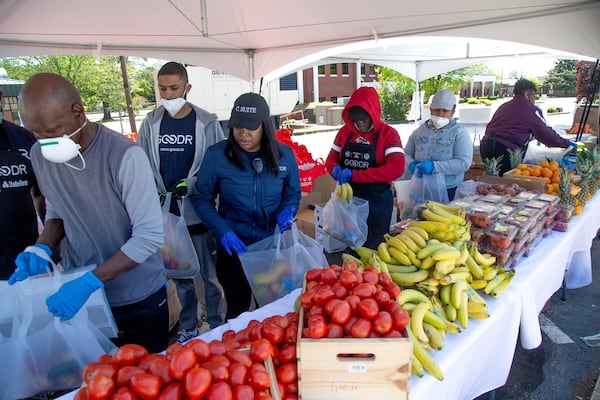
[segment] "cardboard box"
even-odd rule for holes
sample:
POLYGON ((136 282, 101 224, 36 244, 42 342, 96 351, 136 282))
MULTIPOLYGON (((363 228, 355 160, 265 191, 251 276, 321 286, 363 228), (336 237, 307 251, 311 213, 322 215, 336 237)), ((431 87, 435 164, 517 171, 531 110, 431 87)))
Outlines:
POLYGON ((370 338, 310 339, 301 337, 305 310, 301 310, 297 344, 298 366, 299 398, 306 400, 374 400, 379 399, 408 400, 410 382, 412 345, 410 338, 370 338))
POLYGON ((178 323, 181 310, 181 306, 179 300, 175 284, 172 279, 168 279, 167 295, 167 299, 169 314, 169 330, 173 329, 174 326, 178 323))
POLYGON ((332 193, 335 189, 336 182, 328 173, 317 178, 313 184, 311 193, 302 193, 299 206, 299 210, 296 216, 296 224, 301 231, 311 237, 316 239, 315 206, 318 204, 323 204, 328 201, 332 193))
POLYGON ((321 244, 324 248, 326 252, 330 253, 334 253, 339 252, 344 250, 348 247, 347 244, 337 239, 328 233, 323 229, 323 208, 326 203, 315 204, 314 214, 315 222, 315 240, 321 244))

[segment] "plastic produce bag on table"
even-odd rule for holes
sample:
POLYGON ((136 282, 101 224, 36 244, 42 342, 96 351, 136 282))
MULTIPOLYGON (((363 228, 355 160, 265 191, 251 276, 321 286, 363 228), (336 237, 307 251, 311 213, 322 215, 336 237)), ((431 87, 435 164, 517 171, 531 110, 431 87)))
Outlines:
POLYGON ((326 267, 328 263, 324 253, 323 246, 299 230, 295 223, 287 230, 282 235, 277 226, 274 233, 275 234, 248 246, 248 251, 239 255, 239 258, 255 298, 260 307, 280 298, 297 288, 302 287, 305 273, 312 268, 326 267))
POLYGON ((427 175, 420 175, 416 173, 411 177, 409 193, 409 199, 406 204, 401 216, 402 219, 411 218, 416 218, 418 214, 417 207, 429 200, 436 201, 445 204, 449 202, 444 175, 436 173, 427 175))
POLYGON ((351 247, 361 246, 365 243, 368 233, 367 219, 369 214, 369 205, 368 201, 355 196, 349 201, 342 200, 333 192, 329 200, 323 208, 323 230, 330 235, 351 247))
POLYGON ((161 254, 167 278, 193 278, 200 269, 198 258, 194 246, 183 217, 183 201, 178 202, 180 213, 180 217, 169 212, 172 199, 172 192, 167 192, 162 208, 164 236, 164 242, 161 248, 161 254))
MULTIPOLYGON (((35 276, 11 286, 5 281, 0 281, 0 300, 3 306, 0 312, 0 358, 4 367, 0 376, 0 399, 5 400, 29 397, 44 392, 74 389, 82 384, 82 373, 85 366, 94 361, 101 355, 113 352, 117 348, 100 329, 92 322, 93 314, 99 311, 95 306, 89 306, 95 300, 91 297, 82 308, 71 320, 63 321, 49 313, 45 302, 47 297, 55 293, 63 283, 77 278, 90 269, 82 268, 74 272, 35 276)), ((91 295, 95 297, 100 296, 106 301, 103 288, 91 295)), ((110 311, 106 302, 105 307, 110 311)), ((108 317, 112 319, 112 313, 108 317)))
POLYGON ((528 164, 538 164, 542 161, 549 159, 554 160, 561 160, 569 151, 570 153, 570 148, 548 147, 541 143, 536 140, 529 141, 526 151, 523 158, 523 163, 528 164))

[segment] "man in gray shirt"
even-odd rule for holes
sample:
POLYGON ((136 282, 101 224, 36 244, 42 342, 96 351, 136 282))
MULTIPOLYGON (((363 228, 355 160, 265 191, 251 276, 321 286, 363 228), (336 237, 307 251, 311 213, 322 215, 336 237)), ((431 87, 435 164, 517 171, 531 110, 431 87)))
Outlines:
MULTIPOLYGON (((96 264, 96 268, 65 284, 46 301, 50 313, 64 320, 73 318, 93 292, 104 286, 119 332, 115 344, 135 343, 143 345, 151 352, 160 352, 168 346, 168 310, 165 285, 166 280, 159 250, 163 240, 163 231, 161 213, 148 160, 142 149, 118 133, 87 120, 81 98, 75 87, 63 77, 55 74, 41 73, 32 76, 22 88, 19 106, 23 124, 40 139, 31 148, 32 166, 47 203, 46 222, 35 246, 44 245, 52 249, 61 246, 62 266, 67 270, 96 264)), ((44 271, 46 266, 29 246, 18 256, 24 260, 9 280, 11 284, 44 271)))

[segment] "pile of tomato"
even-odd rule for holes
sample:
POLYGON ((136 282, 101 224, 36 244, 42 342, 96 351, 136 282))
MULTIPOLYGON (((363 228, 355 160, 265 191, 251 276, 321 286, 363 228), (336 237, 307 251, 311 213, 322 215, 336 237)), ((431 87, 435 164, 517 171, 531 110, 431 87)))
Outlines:
POLYGON ((296 352, 298 313, 289 313, 284 316, 272 316, 262 322, 250 321, 247 327, 237 332, 230 330, 224 333, 221 341, 206 342, 197 338, 182 345, 177 343, 170 345, 164 354, 150 353, 143 347, 135 344, 127 344, 118 348, 113 355, 103 355, 95 362, 88 364, 83 371, 83 383, 74 400, 137 400, 141 399, 178 400, 184 399, 195 400, 239 400, 270 399, 271 376, 265 366, 267 358, 273 362, 279 391, 283 400, 296 400, 298 392, 296 352))
POLYGON ((322 338, 337 338, 348 337, 357 338, 380 337, 407 337, 406 328, 410 317, 407 311, 402 308, 395 298, 400 294, 400 289, 391 279, 388 273, 379 273, 375 267, 367 267, 361 272, 355 262, 345 262, 343 266, 334 265, 321 269, 312 269, 306 273, 306 287, 300 298, 300 303, 305 310, 302 331, 302 337, 317 339, 322 338))

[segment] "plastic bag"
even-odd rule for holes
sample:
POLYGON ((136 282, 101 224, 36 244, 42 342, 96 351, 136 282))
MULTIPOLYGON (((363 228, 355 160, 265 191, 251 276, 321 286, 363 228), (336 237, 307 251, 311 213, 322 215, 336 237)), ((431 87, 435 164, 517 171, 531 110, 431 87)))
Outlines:
POLYGON ((523 163, 530 164, 538 164, 542 161, 547 159, 556 160, 560 160, 569 152, 570 148, 548 147, 541 143, 536 140, 533 140, 528 143, 527 149, 523 158, 523 163))
POLYGON ((315 180, 320 176, 325 174, 326 170, 325 165, 322 159, 319 159, 309 163, 303 164, 298 164, 299 173, 300 181, 301 191, 309 193, 312 191, 312 187, 315 180))
POLYGON ((326 267, 328 263, 323 251, 323 246, 299 230, 295 223, 287 230, 282 235, 277 226, 274 235, 261 240, 249 246, 247 252, 240 254, 239 258, 256 300, 261 307, 289 293, 297 288, 302 287, 305 274, 309 269, 326 267))
POLYGON ((329 200, 323 208, 323 230, 330 235, 351 247, 361 246, 365 243, 368 233, 367 219, 369 214, 369 205, 368 201, 355 196, 349 201, 340 200, 334 191, 329 200))
POLYGON ((4 281, 0 286, 0 299, 3 305, 0 315, 0 359, 4 366, 0 375, 0 399, 13 399, 29 397, 42 392, 72 389, 81 385, 82 371, 87 364, 96 360, 100 355, 113 352, 117 347, 90 321, 93 310, 87 307, 91 300, 69 321, 61 321, 48 312, 45 302, 47 297, 57 291, 63 283, 81 276, 89 269, 79 269, 72 273, 36 276, 10 286, 4 281))
POLYGON ((416 173, 412 175, 409 192, 409 199, 406 204, 401 217, 403 219, 416 217, 417 213, 416 209, 419 204, 422 204, 429 200, 436 201, 445 204, 449 202, 444 175, 436 173, 425 175, 420 175, 416 173))
POLYGON ((177 216, 169 212, 172 199, 172 192, 167 192, 162 208, 164 236, 164 242, 161 248, 161 254, 166 273, 167 278, 193 278, 199 270, 199 261, 191 238, 188 231, 187 226, 183 217, 183 202, 179 201, 179 208, 181 216, 177 216))

